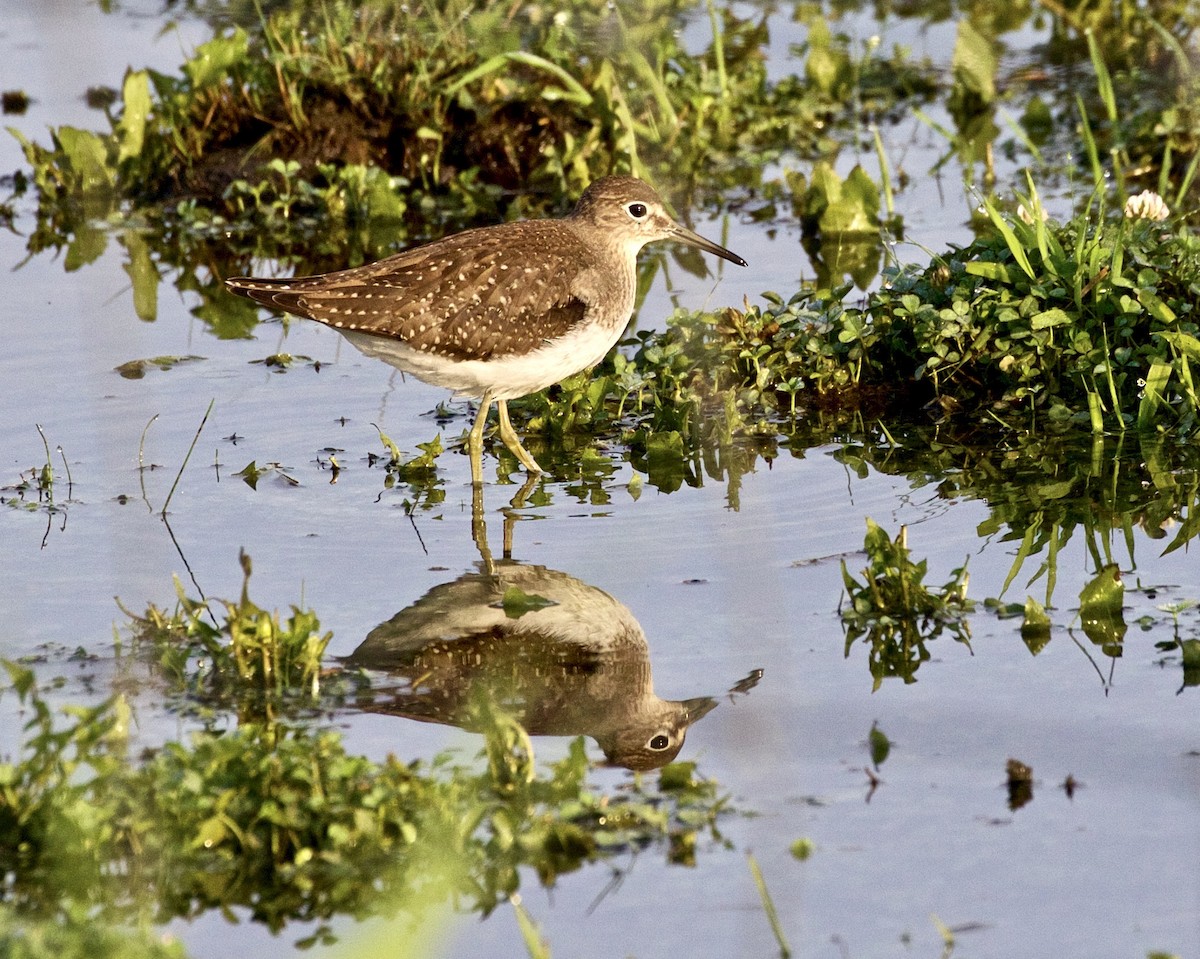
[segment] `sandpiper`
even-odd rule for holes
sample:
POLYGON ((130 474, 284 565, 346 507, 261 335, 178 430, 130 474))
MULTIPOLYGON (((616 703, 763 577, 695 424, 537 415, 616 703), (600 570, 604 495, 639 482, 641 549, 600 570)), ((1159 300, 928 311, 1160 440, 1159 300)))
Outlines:
POLYGON ((608 176, 592 183, 566 218, 511 222, 468 230, 359 267, 313 276, 289 278, 236 277, 225 280, 230 289, 261 304, 326 324, 340 331, 355 347, 429 383, 482 399, 468 441, 473 484, 482 484, 482 435, 492 400, 497 402, 500 437, 531 474, 543 471, 517 438, 509 417, 507 401, 541 390, 600 361, 618 341, 633 312, 636 288, 636 257, 644 245, 659 240, 678 240, 745 267, 743 258, 683 227, 670 216, 658 194, 643 181, 627 176, 608 176))

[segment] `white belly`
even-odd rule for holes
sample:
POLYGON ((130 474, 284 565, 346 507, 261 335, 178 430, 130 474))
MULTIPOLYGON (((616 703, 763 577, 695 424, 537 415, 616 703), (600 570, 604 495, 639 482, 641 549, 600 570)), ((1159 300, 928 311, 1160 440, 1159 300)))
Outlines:
POLYGON ((363 354, 379 359, 430 384, 450 389, 458 394, 479 397, 490 390, 494 399, 513 399, 539 391, 579 371, 596 365, 617 342, 624 329, 585 321, 572 333, 522 355, 512 355, 486 360, 456 360, 414 349, 401 340, 353 331, 338 330, 363 354))

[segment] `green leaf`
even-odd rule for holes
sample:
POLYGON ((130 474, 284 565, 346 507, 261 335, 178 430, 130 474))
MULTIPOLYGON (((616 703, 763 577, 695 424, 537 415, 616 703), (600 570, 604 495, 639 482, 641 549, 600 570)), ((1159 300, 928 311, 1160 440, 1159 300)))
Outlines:
POLYGON ((66 272, 72 272, 98 259, 106 250, 108 237, 107 232, 83 222, 78 227, 68 246, 63 265, 66 272))
POLYGON ((1123 608, 1124 587, 1117 564, 1113 563, 1104 566, 1094 579, 1085 586, 1080 595, 1080 615, 1084 618, 1091 616, 1119 614, 1123 608))
POLYGON ((399 464, 402 460, 400 451, 396 443, 376 425, 376 427, 381 442, 388 451, 391 463, 399 464))
POLYGON ((1159 407, 1163 404, 1166 388, 1171 376, 1173 368, 1170 363, 1160 362, 1154 362, 1147 373, 1138 412, 1137 424, 1139 428, 1146 428, 1152 424, 1159 407))
POLYGON ((891 749, 891 741, 874 722, 868 734, 868 742, 873 766, 877 769, 886 761, 891 749))
POLYGON ((1124 587, 1117 564, 1113 563, 1105 566, 1092 581, 1085 586, 1080 595, 1080 618, 1084 633, 1108 655, 1119 655, 1123 639, 1127 628, 1123 618, 1124 587))
POLYGON ((504 610, 505 616, 511 619, 517 619, 526 614, 558 604, 554 601, 539 595, 526 593, 517 586, 507 586, 500 602, 493 605, 504 610))
POLYGON ((1018 239, 1014 232, 995 207, 991 200, 987 200, 984 205, 985 211, 993 224, 1001 234, 1015 260, 1029 278, 1036 279, 1036 275, 1029 260, 1023 245, 1018 239))
POLYGON ((249 46, 248 35, 239 27, 230 37, 218 37, 199 46, 192 57, 183 67, 196 92, 226 79, 235 64, 247 58, 249 46))
POLYGON ((111 191, 115 184, 115 170, 109 165, 107 144, 102 138, 93 132, 67 126, 57 128, 54 135, 66 158, 69 166, 76 178, 74 186, 82 192, 111 191))
POLYGON ((129 254, 129 260, 122 266, 132 282, 134 306, 136 315, 143 321, 152 322, 157 318, 157 294, 160 280, 160 276, 151 256, 149 247, 143 236, 133 230, 125 232, 122 242, 129 254))
POLYGON ((805 64, 805 77, 814 88, 827 95, 835 98, 852 80, 852 72, 849 58, 845 50, 832 48, 832 35, 828 25, 823 17, 817 17, 810 23, 808 35, 808 54, 805 64))
POLYGON ((143 148, 146 125, 151 106, 148 72, 144 70, 127 73, 123 86, 122 98, 123 102, 123 113, 117 129, 119 141, 118 162, 139 156, 143 148))
POLYGON ((1043 605, 1032 597, 1027 597, 1024 609, 1024 618, 1020 630, 1022 639, 1035 656, 1049 642, 1051 631, 1051 621, 1043 605))
POLYGON ((1067 325, 1073 322, 1071 316, 1060 308, 1054 308, 1037 313, 1031 318, 1030 325, 1032 329, 1037 330, 1058 326, 1067 325))
POLYGON ((995 79, 998 63, 994 41, 986 37, 975 28, 969 19, 964 19, 959 22, 951 66, 954 79, 979 97, 984 104, 992 103, 996 95, 995 79))
POLYGON ((1171 331, 1155 331, 1153 335, 1164 339, 1192 361, 1200 363, 1200 340, 1190 334, 1171 331))
POLYGON ((963 266, 966 273, 984 278, 995 282, 999 282, 1007 285, 1012 283, 1011 275, 1004 264, 986 261, 970 261, 963 266))
POLYGON ((650 483, 665 492, 672 492, 682 486, 686 459, 686 450, 682 435, 677 430, 651 433, 646 443, 647 471, 650 483))
POLYGON ((234 475, 242 478, 247 485, 256 490, 258 480, 262 472, 257 466, 256 461, 252 461, 245 467, 234 475))
POLYGON ((1166 324, 1174 322, 1177 318, 1175 312, 1152 291, 1144 288, 1136 290, 1136 298, 1151 315, 1160 322, 1166 324))

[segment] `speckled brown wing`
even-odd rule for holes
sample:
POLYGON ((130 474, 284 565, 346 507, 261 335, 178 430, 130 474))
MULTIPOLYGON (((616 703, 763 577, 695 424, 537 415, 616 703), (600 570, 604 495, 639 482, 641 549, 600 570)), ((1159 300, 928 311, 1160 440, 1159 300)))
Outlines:
POLYGON ((588 250, 571 228, 556 220, 518 222, 464 232, 357 268, 317 276, 289 279, 234 278, 227 281, 232 290, 255 301, 341 329, 400 339, 417 350, 457 359, 483 359, 528 353, 547 340, 563 336, 583 320, 588 305, 571 292, 570 281, 588 261, 588 250))

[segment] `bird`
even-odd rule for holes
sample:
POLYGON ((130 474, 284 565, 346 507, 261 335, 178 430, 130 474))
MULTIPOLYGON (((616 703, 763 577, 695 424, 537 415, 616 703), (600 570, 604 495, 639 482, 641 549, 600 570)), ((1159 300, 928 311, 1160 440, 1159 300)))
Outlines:
POLYGON ((591 183, 566 217, 515 221, 470 229, 361 266, 317 275, 287 278, 234 276, 225 280, 229 290, 265 306, 325 324, 339 331, 358 349, 430 384, 481 400, 468 440, 473 485, 482 485, 482 437, 492 401, 497 404, 500 437, 530 475, 544 472, 512 428, 506 401, 537 392, 599 362, 618 343, 635 306, 637 255, 648 242, 676 240, 745 267, 745 259, 677 223, 651 185, 631 176, 606 176, 591 183))
POLYGON ((670 763, 683 747, 688 729, 715 708, 718 700, 708 696, 681 700, 662 699, 654 692, 648 640, 630 609, 609 594, 566 573, 537 565, 502 559, 493 566, 433 587, 421 598, 371 630, 357 648, 342 660, 344 667, 380 673, 385 677, 359 692, 358 706, 366 711, 478 731, 486 730, 486 703, 501 704, 531 735, 592 736, 605 754, 605 764, 644 772, 670 763), (515 612, 505 602, 515 594, 526 607, 515 612))

